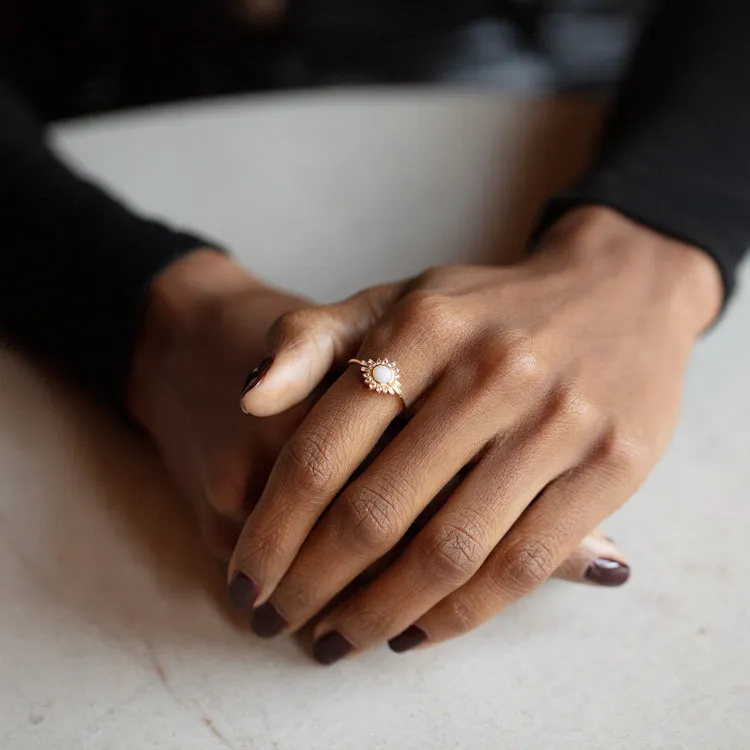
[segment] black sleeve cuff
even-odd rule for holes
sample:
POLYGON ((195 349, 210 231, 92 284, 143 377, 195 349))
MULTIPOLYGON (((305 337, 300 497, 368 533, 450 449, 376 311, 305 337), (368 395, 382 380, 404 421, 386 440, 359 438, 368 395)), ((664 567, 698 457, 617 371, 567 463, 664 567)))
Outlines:
POLYGON ((750 8, 746 0, 659 0, 654 9, 615 102, 597 157, 590 171, 569 190, 553 198, 545 208, 538 234, 571 208, 587 204, 604 204, 651 228, 703 249, 716 261, 723 278, 727 298, 734 291, 737 268, 750 246, 750 100, 748 96, 748 72, 750 68, 750 8))
POLYGON ((131 357, 151 281, 167 266, 199 247, 217 247, 216 243, 137 216, 98 187, 74 174, 46 147, 30 122, 11 107, 5 99, 5 118, 0 118, 0 249, 0 328, 5 337, 32 355, 55 367, 107 405, 122 413, 131 357))
POLYGON ((575 185, 549 200, 545 206, 535 232, 534 239, 538 240, 547 229, 570 210, 586 205, 602 205, 616 210, 628 218, 669 236, 702 249, 714 259, 720 271, 723 283, 725 302, 729 300, 736 286, 736 272, 739 260, 748 248, 748 235, 746 226, 737 222, 738 211, 731 205, 731 201, 715 198, 699 190, 691 190, 688 185, 660 184, 659 176, 646 173, 636 174, 625 171, 595 171, 575 185))

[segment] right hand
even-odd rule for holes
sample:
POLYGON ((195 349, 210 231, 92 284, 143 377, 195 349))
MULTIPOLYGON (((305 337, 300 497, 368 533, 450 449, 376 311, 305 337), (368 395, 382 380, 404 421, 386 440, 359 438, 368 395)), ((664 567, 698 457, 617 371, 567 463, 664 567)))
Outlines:
MULTIPOLYGON (((306 300, 272 288, 260 282, 232 260, 213 251, 198 251, 169 267, 154 281, 132 363, 128 399, 131 416, 141 424, 153 441, 169 473, 194 508, 208 549, 223 562, 228 560, 247 517, 258 500, 280 451, 319 396, 322 388, 296 406, 280 415, 261 419, 242 415, 236 404, 252 364, 265 361, 279 346, 289 347, 275 335, 266 341, 273 322, 285 313, 310 306, 306 300)), ((623 553, 601 534, 595 531, 558 571, 558 577, 573 581, 602 583, 623 582, 628 571, 623 553), (615 562, 615 577, 605 575, 615 562)), ((335 360, 337 329, 333 325, 309 352, 307 365, 286 369, 282 391, 309 392, 310 382, 320 381, 319 362, 335 360)), ((243 604, 241 596, 234 603, 243 604)))

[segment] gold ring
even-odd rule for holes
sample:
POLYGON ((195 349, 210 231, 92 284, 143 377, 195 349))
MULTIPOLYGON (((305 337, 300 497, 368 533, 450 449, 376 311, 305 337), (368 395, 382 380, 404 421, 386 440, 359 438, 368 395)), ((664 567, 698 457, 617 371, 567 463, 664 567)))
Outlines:
POLYGON ((406 408, 402 393, 400 379, 400 371, 395 362, 384 359, 375 360, 371 359, 364 361, 356 359, 350 359, 348 364, 359 364, 365 385, 370 389, 378 393, 397 396, 401 402, 402 409, 406 408))

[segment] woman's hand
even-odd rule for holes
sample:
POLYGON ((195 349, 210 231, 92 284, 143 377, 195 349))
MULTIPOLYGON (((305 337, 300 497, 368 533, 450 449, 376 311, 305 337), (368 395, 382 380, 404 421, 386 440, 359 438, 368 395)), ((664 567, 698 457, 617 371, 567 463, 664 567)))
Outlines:
MULTIPOLYGON (((154 282, 134 357, 129 386, 130 414, 149 432, 169 472, 196 511, 207 546, 220 559, 227 562, 249 513, 259 498, 280 451, 309 410, 316 396, 310 396, 278 416, 264 420, 244 417, 235 406, 241 390, 262 381, 265 364, 245 380, 248 366, 264 354, 269 325, 283 313, 310 307, 308 302, 262 285, 237 264, 214 251, 200 251, 171 266, 154 282)), ((560 577, 581 581, 597 558, 626 562, 622 552, 601 535, 591 535, 560 570, 560 577)), ((285 390, 311 382, 305 370, 291 374, 285 390)))
POLYGON ((305 397, 329 367, 350 357, 394 360, 399 365, 409 420, 371 465, 350 484, 350 478, 400 411, 399 398, 367 390, 358 367, 350 367, 317 403, 280 454, 259 503, 244 528, 230 566, 230 580, 255 600, 255 628, 266 634, 298 628, 364 570, 394 547, 442 488, 468 466, 470 471, 403 553, 367 587, 323 617, 315 628, 317 658, 325 664, 388 639, 395 650, 441 641, 474 628, 547 579, 593 528, 633 494, 665 450, 678 416, 683 373, 696 338, 713 320, 721 304, 721 282, 713 262, 701 251, 647 229, 605 208, 585 208, 569 214, 550 231, 542 248, 523 263, 509 267, 449 267, 432 270, 409 282, 373 289, 335 306, 291 313, 275 325, 276 361, 262 382, 243 396, 243 409, 256 416, 275 415, 305 397))
MULTIPOLYGON (((170 267, 154 282, 133 361, 129 387, 129 406, 132 417, 141 424, 154 441, 169 472, 195 508, 207 545, 219 559, 228 560, 247 516, 259 498, 279 451, 309 410, 312 397, 270 420, 248 419, 235 407, 249 368, 262 355, 269 326, 280 314, 310 306, 307 302, 261 284, 233 261, 214 251, 198 251, 170 267)), ((255 382, 262 378, 262 372, 257 372, 255 382)))

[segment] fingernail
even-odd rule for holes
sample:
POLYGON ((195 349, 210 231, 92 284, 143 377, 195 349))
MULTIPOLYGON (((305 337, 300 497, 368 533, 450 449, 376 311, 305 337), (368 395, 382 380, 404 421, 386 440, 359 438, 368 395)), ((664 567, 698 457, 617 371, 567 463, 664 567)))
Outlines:
POLYGON ((338 661, 343 658, 355 649, 353 645, 343 637, 340 633, 334 631, 327 634, 316 641, 313 648, 313 655, 316 660, 324 665, 330 665, 338 661))
POLYGON ((585 573, 585 577, 591 582, 602 586, 613 587, 619 586, 625 583, 628 579, 630 575, 630 569, 628 565, 617 561, 599 558, 592 561, 585 573))
POLYGON ((280 633, 287 627, 288 623, 273 605, 267 602, 254 611, 251 622, 251 626, 254 633, 262 638, 270 638, 274 637, 280 633))
POLYGON ((258 596, 260 590, 258 585, 251 579, 242 572, 237 572, 230 583, 228 592, 230 605, 234 610, 241 611, 246 611, 250 610, 258 596))
POLYGON ((428 636, 426 632, 417 626, 412 625, 400 634, 392 639, 388 643, 390 649, 396 653, 403 653, 415 648, 428 640, 428 636))
POLYGON ((273 363, 273 358, 266 358, 254 369, 251 371, 246 380, 241 393, 241 399, 257 386, 265 376, 273 363))

